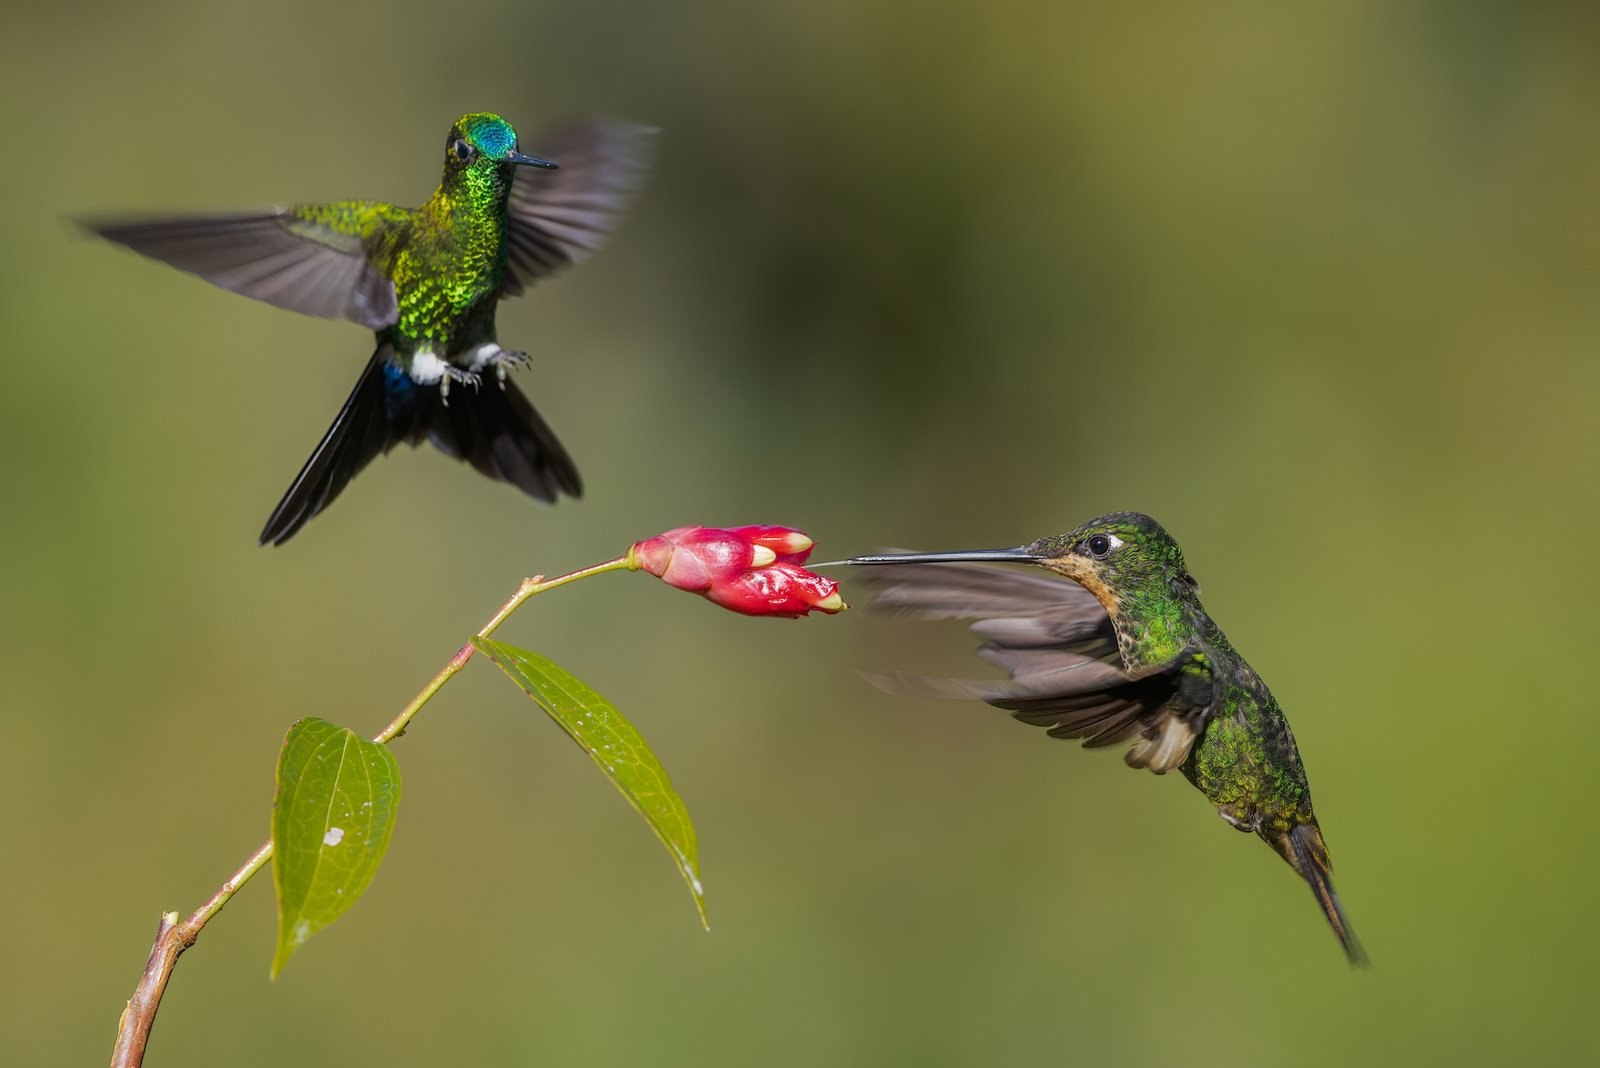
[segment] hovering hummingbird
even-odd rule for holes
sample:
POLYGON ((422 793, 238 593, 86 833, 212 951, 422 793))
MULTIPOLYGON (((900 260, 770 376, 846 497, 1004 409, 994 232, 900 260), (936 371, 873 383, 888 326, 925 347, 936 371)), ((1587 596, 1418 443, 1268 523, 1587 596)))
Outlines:
POLYGON ((877 583, 873 604, 912 619, 975 619, 971 629, 986 641, 977 654, 1010 674, 1010 682, 931 679, 894 675, 873 678, 887 688, 922 696, 979 698, 1061 738, 1081 738, 1088 748, 1134 740, 1125 762, 1161 775, 1179 769, 1236 829, 1260 835, 1309 885, 1353 964, 1366 961, 1333 890, 1330 858, 1312 808, 1308 782, 1289 724, 1271 692, 1204 610, 1179 546, 1153 518, 1126 511, 1097 518, 1068 533, 1009 549, 859 556, 847 563, 902 565, 877 583), (984 566, 990 561, 1029 563, 1072 581, 984 566))
POLYGON ((281 544, 327 506, 362 467, 403 440, 416 447, 426 438, 442 451, 544 502, 582 494, 577 469, 551 429, 506 374, 528 358, 499 346, 494 318, 498 303, 566 264, 580 261, 599 248, 647 175, 654 129, 626 123, 591 120, 541 141, 552 160, 522 154, 514 128, 497 114, 473 113, 458 119, 446 137, 442 180, 433 195, 417 210, 375 201, 338 201, 240 214, 87 224, 101 236, 235 292, 304 314, 354 321, 376 332, 376 350, 340 412, 267 521, 259 542, 281 544))

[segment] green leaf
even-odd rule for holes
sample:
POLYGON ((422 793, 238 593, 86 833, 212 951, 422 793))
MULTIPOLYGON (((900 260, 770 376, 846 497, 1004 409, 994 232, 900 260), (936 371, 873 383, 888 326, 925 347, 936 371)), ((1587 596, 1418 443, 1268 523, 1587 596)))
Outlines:
POLYGON ((693 896, 703 925, 709 926, 699 873, 695 831, 684 802, 672 788, 667 774, 639 733, 611 704, 566 670, 536 653, 477 636, 472 642, 538 703, 594 761, 646 821, 677 864, 693 896))
POLYGON ((290 957, 310 936, 345 913, 367 889, 387 849, 396 819, 401 787, 398 765, 388 748, 322 719, 310 717, 297 722, 288 732, 279 758, 273 824, 273 870, 278 902, 279 935, 271 973, 275 979, 290 957))

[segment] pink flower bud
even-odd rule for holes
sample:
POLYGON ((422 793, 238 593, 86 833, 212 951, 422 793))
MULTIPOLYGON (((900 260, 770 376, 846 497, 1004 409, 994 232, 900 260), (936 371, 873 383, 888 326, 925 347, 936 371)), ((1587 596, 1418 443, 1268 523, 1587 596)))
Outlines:
POLYGON ((733 528, 681 527, 633 544, 627 558, 631 568, 652 573, 677 588, 703 595, 714 603, 743 614, 798 617, 815 610, 832 614, 846 608, 836 581, 817 575, 801 566, 813 547, 812 540, 801 531, 779 526, 753 525, 733 528))
POLYGON ((803 616, 813 609, 834 614, 846 608, 835 581, 815 574, 794 563, 777 562, 765 567, 747 571, 727 582, 717 584, 704 593, 708 599, 728 609, 748 615, 803 616))
POLYGON ((747 538, 756 545, 771 549, 779 562, 801 564, 806 560, 814 544, 811 538, 801 531, 779 526, 752 525, 732 529, 728 532, 738 537, 747 538))

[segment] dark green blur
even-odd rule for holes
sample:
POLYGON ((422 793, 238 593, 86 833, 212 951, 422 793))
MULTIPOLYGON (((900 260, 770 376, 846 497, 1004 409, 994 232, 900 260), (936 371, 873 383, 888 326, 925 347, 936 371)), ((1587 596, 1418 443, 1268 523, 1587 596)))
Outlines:
POLYGON ((1012 545, 1119 508, 1151 512, 1177 537, 1215 615, 1293 720, 1348 908, 1375 966, 1353 973, 1279 860, 1230 830, 1177 778, 1153 784, 1114 757, 1051 742, 985 706, 888 698, 860 682, 856 667, 977 672, 960 627, 895 626, 858 613, 794 623, 736 618, 640 575, 610 575, 536 599, 498 635, 553 657, 617 704, 652 744, 696 819, 712 929, 708 935, 650 833, 560 732, 486 662, 452 683, 396 746, 407 797, 388 858, 366 898, 271 985, 271 882, 252 883, 182 961, 155 1030, 150 1066, 324 1064, 953 1066, 1579 1063, 1600 1053, 1589 1011, 1599 933, 1593 822, 1600 375, 1599 16, 1584 4, 1159 5, 801 2, 226 6, 192 2, 21 8, 0 36, 0 114, 7 139, 0 218, 3 755, 0 759, 0 1065, 103 1064, 162 909, 193 909, 267 833, 277 746, 292 719, 313 713, 369 732, 383 725, 528 573, 583 566, 681 522, 803 525, 830 559, 883 546, 1012 545), (596 111, 664 127, 655 181, 602 255, 502 310, 500 338, 536 361, 518 379, 579 461, 587 498, 542 508, 429 450, 378 460, 333 511, 281 551, 256 548, 258 521, 334 413, 369 350, 364 331, 252 303, 74 232, 66 216, 224 209, 362 195, 415 204, 434 186, 441 129, 474 109, 500 111, 523 132, 596 111))

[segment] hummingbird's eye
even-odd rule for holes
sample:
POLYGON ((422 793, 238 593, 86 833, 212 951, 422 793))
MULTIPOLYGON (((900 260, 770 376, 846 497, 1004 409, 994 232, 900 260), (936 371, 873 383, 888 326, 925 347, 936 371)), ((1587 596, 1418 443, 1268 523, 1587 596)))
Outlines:
POLYGON ((1102 560, 1106 558, 1114 547, 1120 544, 1120 540, 1112 538, 1106 535, 1098 534, 1087 538, 1084 544, 1088 552, 1092 557, 1102 560))
POLYGON ((471 145, 463 139, 456 139, 452 144, 450 150, 456 159, 465 162, 469 160, 475 155, 475 151, 471 145))

